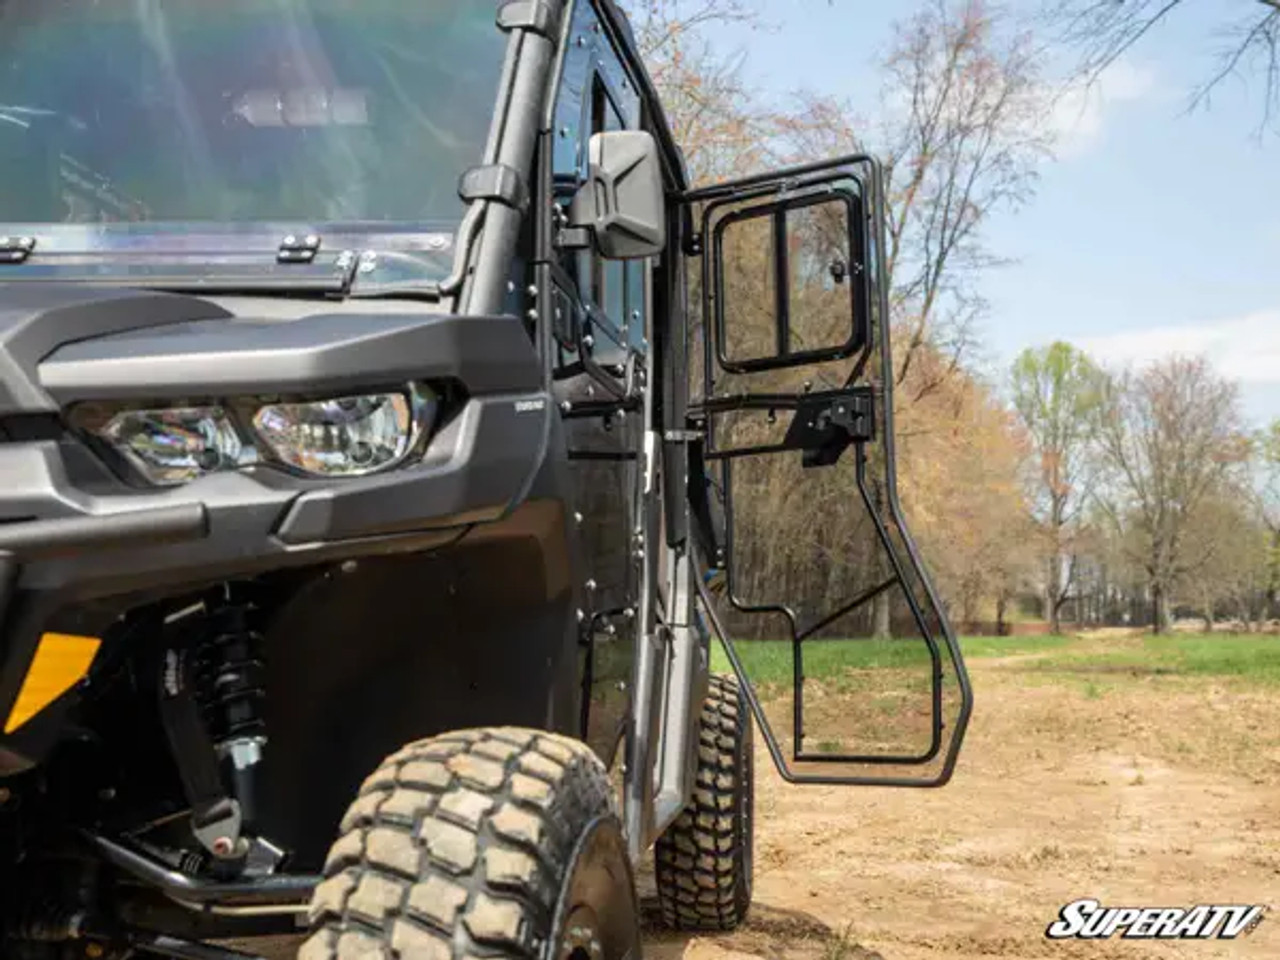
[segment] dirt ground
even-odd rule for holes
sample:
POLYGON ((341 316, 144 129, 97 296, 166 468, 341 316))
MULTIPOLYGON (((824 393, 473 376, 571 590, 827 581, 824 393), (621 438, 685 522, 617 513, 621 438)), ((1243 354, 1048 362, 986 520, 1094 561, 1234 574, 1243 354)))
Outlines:
POLYGON ((1189 906, 1199 903, 1280 903, 1280 696, 1205 679, 1109 674, 1094 680, 1051 678, 1031 671, 1033 657, 970 661, 977 706, 955 778, 943 790, 919 791, 786 786, 758 747, 756 905, 746 928, 732 935, 688 938, 653 933, 647 953, 658 960, 727 960, 732 957, 834 960, 963 960, 971 958, 1117 957, 1275 958, 1280 955, 1280 911, 1245 939, 1229 942, 1053 942, 1043 936, 1062 905, 1085 896, 1116 906, 1189 906))
POLYGON ((756 905, 746 926, 734 934, 688 937, 650 928, 645 954, 653 960, 950 960, 1104 957, 1280 958, 1280 909, 1243 940, 1214 942, 1052 942, 1043 935, 1062 905, 1085 896, 1116 906, 1190 906, 1199 903, 1280 903, 1280 695, 1227 682, 1159 675, 1048 676, 1035 670, 1034 656, 970 661, 977 706, 955 778, 946 788, 926 791, 785 786, 757 739, 756 905))

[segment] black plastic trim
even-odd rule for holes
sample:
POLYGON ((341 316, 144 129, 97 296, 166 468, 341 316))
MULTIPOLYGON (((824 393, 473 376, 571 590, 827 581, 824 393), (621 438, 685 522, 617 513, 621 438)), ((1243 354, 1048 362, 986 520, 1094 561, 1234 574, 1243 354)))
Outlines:
POLYGON ((162 398, 297 393, 366 388, 390 383, 438 378, 460 379, 470 394, 533 391, 541 386, 541 375, 534 348, 521 322, 513 317, 400 314, 352 311, 319 314, 291 321, 218 320, 173 324, 160 331, 134 331, 67 344, 39 364, 38 377, 46 393, 62 406, 89 401, 150 401, 162 398))
POLYGON ((208 516, 203 504, 194 503, 152 509, 128 511, 100 516, 72 517, 0 525, 0 551, 27 561, 96 550, 124 548, 141 544, 154 545, 188 542, 206 537, 208 530, 208 516))
POLYGON ((526 30, 553 40, 559 23, 555 10, 544 0, 509 0, 498 9, 497 24, 502 31, 526 30))
POLYGON ((527 211, 529 200, 529 190, 520 172, 511 167, 499 163, 469 169, 462 175, 459 185, 459 196, 465 202, 469 203, 479 200, 494 200, 523 213, 527 211))
POLYGON ((39 282, 0 283, 0 416, 36 412, 57 412, 57 405, 41 387, 36 369, 41 360, 63 344, 140 328, 148 328, 195 320, 228 319, 232 315, 219 306, 198 298, 129 289, 115 289, 85 284, 59 284, 39 282))

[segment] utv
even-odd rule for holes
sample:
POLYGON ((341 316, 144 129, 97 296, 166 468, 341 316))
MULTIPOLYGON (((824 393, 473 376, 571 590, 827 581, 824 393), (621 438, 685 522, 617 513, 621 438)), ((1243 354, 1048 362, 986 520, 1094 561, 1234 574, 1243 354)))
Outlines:
POLYGON ((237 957, 258 935, 299 934, 302 957, 638 957, 640 912, 634 871, 653 848, 658 914, 680 929, 731 928, 746 916, 752 885, 752 719, 781 774, 796 782, 939 786, 951 777, 972 702, 959 650, 903 522, 894 483, 881 170, 871 157, 843 157, 694 191, 624 15, 608 0, 406 2, 401 0, 0 0, 0 598, 0 950, 6 958, 237 957), (852 721, 830 742, 811 732, 829 706, 805 670, 841 639, 856 704, 887 692, 861 683, 875 665, 922 664, 914 746, 852 721), (868 659, 867 610, 920 655, 868 659), (779 527, 772 499, 805 505, 805 524, 779 527), (760 580, 750 562, 791 563, 800 574, 760 580), (790 737, 775 735, 791 672, 790 737), (728 657, 713 676, 713 633, 728 657))

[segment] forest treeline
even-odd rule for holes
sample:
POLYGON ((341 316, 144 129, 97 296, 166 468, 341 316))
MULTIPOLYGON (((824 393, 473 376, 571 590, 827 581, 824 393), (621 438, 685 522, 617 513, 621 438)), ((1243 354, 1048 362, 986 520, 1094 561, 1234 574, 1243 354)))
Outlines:
MULTIPOLYGON (((1033 201, 1038 176, 1054 153, 1053 106, 1066 89, 1041 74, 1040 38, 977 0, 930 0, 895 25, 879 66, 882 85, 872 113, 838 91, 798 91, 782 102, 761 97, 742 80, 741 59, 715 42, 717 27, 761 21, 749 0, 634 0, 628 5, 639 40, 695 182, 709 183, 774 165, 858 152, 874 153, 884 164, 887 186, 885 267, 889 282, 893 361, 869 374, 894 392, 899 490, 911 529, 952 620, 967 623, 1043 617, 1055 632, 1067 621, 1089 624, 1148 624, 1166 630, 1174 615, 1233 621, 1251 630, 1280 612, 1280 422, 1258 431, 1243 421, 1237 387, 1199 357, 1172 357, 1141 368, 1109 369, 1066 342, 1027 351, 1006 371, 977 370, 983 277, 1013 251, 990 250, 983 231, 992 216, 1033 201)), ((863 492, 856 486, 850 455, 833 469, 805 471, 795 457, 735 462, 732 476, 737 590, 742 603, 790 603, 803 621, 817 623, 891 574, 867 508, 884 505, 886 475, 872 463, 863 492)), ((744 231, 724 300, 739 344, 770 335, 760 282, 766 254, 744 231)), ((908 610, 889 594, 825 628, 836 634, 894 631, 908 610)), ((721 438, 766 443, 780 428, 773 413, 722 418, 721 438)), ((752 384, 781 392, 837 384, 848 368, 833 364, 752 384)), ((821 346, 828 304, 818 290, 802 336, 821 346)), ((778 635, 777 624, 758 623, 745 634, 778 635)), ((692 365, 695 394, 705 389, 697 356, 692 365)))

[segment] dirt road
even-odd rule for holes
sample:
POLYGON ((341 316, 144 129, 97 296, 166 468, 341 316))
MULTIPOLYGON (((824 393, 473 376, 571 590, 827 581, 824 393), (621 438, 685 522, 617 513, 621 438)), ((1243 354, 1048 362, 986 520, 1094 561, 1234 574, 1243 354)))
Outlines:
POLYGON ((758 750, 756 903, 746 928, 727 936, 678 937, 651 929, 646 954, 655 960, 975 960, 979 958, 1276 958, 1280 951, 1280 696, 1211 680, 1134 674, 1057 677, 1036 671, 1032 657, 972 661, 977 707, 958 772, 949 787, 935 791, 787 787, 775 774, 763 749, 758 750), (1202 902, 1274 903, 1278 910, 1246 940, 1214 943, 1050 943, 1043 934, 1063 904, 1086 895, 1114 906, 1187 906, 1202 902))
POLYGON ((1205 680, 1123 675, 1082 682, 1036 674, 1025 657, 971 662, 978 706, 956 777, 946 789, 928 792, 788 787, 774 774, 765 754, 759 754, 756 910, 745 930, 725 937, 675 938, 655 933, 649 953, 660 960, 712 960, 736 956, 838 960, 969 960, 973 958, 1118 957, 1275 958, 1280 951, 1280 697, 1205 680), (1045 940, 1044 931, 1063 904, 1086 895, 1111 905, 1191 905, 1202 902, 1273 903, 1279 909, 1246 940, 1214 943, 1062 943, 1045 940))

